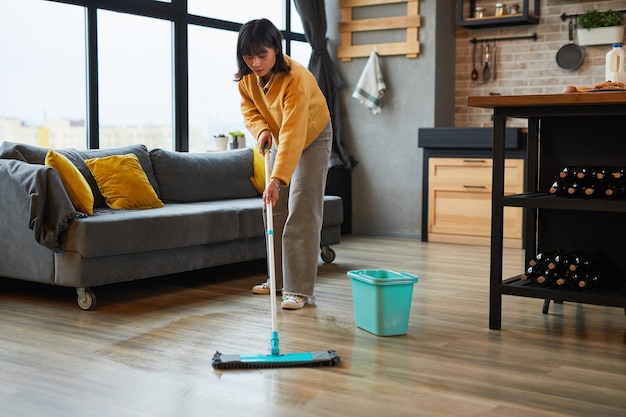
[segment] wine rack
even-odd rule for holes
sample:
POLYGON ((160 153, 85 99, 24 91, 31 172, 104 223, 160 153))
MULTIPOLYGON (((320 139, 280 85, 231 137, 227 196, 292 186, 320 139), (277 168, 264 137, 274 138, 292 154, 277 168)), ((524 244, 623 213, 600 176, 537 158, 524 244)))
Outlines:
POLYGON ((518 276, 503 279, 502 265, 503 241, 503 211, 505 207, 523 207, 525 214, 525 256, 527 262, 537 253, 550 248, 578 249, 587 252, 601 251, 613 261, 622 280, 626 275, 626 239, 624 235, 626 228, 626 200, 614 200, 558 197, 549 193, 549 189, 564 165, 626 165, 626 143, 623 139, 623 121, 626 114, 626 93, 602 93, 598 94, 561 94, 555 95, 468 97, 468 105, 494 109, 493 178, 489 323, 491 329, 501 329, 502 294, 545 299, 543 313, 549 312, 547 306, 550 301, 583 303, 626 308, 626 291, 624 287, 586 291, 570 291, 559 288, 538 286, 523 280, 518 276), (524 118, 528 120, 526 188, 524 194, 504 195, 504 176, 506 152, 503 142, 506 117, 524 118))

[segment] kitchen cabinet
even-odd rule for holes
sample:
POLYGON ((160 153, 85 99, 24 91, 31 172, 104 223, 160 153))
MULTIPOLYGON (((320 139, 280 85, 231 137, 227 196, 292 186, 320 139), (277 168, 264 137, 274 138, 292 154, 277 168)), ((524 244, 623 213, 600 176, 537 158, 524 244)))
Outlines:
MULTIPOLYGON (((469 244, 488 246, 490 241, 492 164, 492 158, 431 158, 429 162, 428 205, 428 241, 439 242, 469 244)), ((522 208, 506 208, 504 215, 504 247, 522 248, 522 208)), ((505 194, 517 194, 523 192, 524 164, 523 159, 507 159, 507 176, 505 180, 505 194)))
MULTIPOLYGON (((423 241, 467 244, 488 246, 490 244, 492 163, 491 154, 493 132, 492 128, 419 128, 418 146, 423 148, 422 217, 421 237, 423 241)), ((525 164, 524 158, 525 130, 520 128, 506 128, 506 147, 511 152, 507 164, 508 168, 506 193, 519 193, 523 191, 525 164)), ((505 246, 518 248, 523 246, 522 232, 523 212, 518 208, 509 208, 505 215, 505 246)))
POLYGON ((564 289, 560 287, 543 287, 521 280, 519 276, 504 278, 502 270, 504 207, 519 207, 525 210, 524 232, 526 264, 536 253, 557 248, 567 250, 578 249, 584 252, 601 252, 612 260, 619 271, 620 278, 626 277, 626 240, 623 235, 626 228, 626 200, 587 199, 557 197, 548 193, 550 185, 565 165, 591 165, 626 166, 626 143, 623 138, 626 103, 626 92, 596 92, 588 93, 517 96, 492 96, 468 97, 468 106, 493 109, 493 178, 490 271, 489 328, 501 329, 502 295, 524 296, 558 302, 574 302, 626 308, 626 291, 623 286, 592 290, 564 289), (523 118, 528 120, 526 186, 523 194, 505 195, 505 163, 508 153, 504 143, 507 117, 523 118))
POLYGON ((508 8, 513 2, 505 2, 507 14, 500 16, 494 16, 494 8, 495 2, 490 1, 472 0, 458 0, 458 15, 457 24, 460 26, 475 29, 480 28, 497 27, 538 24, 540 15, 540 0, 524 0, 515 2, 520 5, 520 11, 516 14, 508 14, 508 8), (475 12, 476 6, 482 6, 486 8, 484 17, 476 17, 475 12))

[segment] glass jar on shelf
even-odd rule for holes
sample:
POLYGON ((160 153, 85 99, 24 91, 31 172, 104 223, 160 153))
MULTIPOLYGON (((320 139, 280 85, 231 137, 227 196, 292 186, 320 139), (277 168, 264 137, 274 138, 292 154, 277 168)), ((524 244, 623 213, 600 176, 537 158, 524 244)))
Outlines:
POLYGON ((476 6, 474 10, 474 17, 478 19, 481 19, 485 17, 486 15, 486 11, 485 7, 481 6, 476 6))
POLYGON ((494 14, 496 17, 500 17, 506 15, 506 5, 503 3, 496 3, 495 6, 494 10, 494 14))

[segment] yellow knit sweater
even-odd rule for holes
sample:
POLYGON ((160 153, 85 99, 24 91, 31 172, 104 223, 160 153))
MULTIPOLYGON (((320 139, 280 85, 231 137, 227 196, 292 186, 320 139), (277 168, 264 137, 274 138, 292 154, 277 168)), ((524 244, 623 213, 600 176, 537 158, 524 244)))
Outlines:
POLYGON ((254 137, 258 138, 263 130, 269 129, 279 148, 271 176, 289 184, 304 149, 316 139, 326 126, 331 118, 325 98, 312 74, 303 66, 285 55, 286 60, 291 69, 290 73, 275 73, 269 83, 267 93, 263 92, 263 82, 254 74, 245 75, 239 83, 239 91, 241 95, 241 107, 245 125, 254 137))

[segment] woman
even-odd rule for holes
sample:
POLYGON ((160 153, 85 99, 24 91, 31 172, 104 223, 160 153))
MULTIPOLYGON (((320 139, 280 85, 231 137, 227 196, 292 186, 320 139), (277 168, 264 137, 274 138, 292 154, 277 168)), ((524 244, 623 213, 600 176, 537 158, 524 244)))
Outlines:
MULTIPOLYGON (((332 130, 327 103, 313 75, 304 67, 282 53, 282 34, 267 18, 246 22, 240 30, 237 42, 237 57, 238 71, 235 76, 241 97, 241 107, 245 125, 257 141, 259 152, 265 156, 266 146, 270 151, 271 173, 265 173, 271 177, 263 193, 263 203, 273 205, 276 273, 276 288, 282 288, 282 309, 299 309, 314 302, 314 287, 317 273, 326 179, 332 143, 332 130)), ((270 294, 269 282, 265 282, 254 287, 253 292, 259 294, 270 294)))

